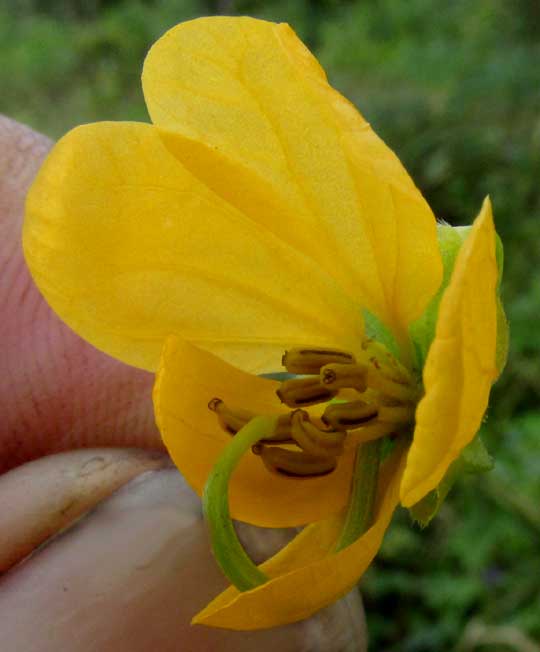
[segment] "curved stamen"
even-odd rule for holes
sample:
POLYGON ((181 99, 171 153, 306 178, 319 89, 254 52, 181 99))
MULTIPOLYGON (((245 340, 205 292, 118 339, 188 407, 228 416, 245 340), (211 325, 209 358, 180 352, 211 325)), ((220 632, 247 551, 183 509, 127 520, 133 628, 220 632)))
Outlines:
POLYGON ((366 365, 356 364, 336 364, 334 363, 323 366, 320 371, 320 379, 322 384, 329 389, 336 390, 344 388, 353 388, 362 393, 367 389, 367 369, 366 365))
POLYGON ((404 424, 388 423, 381 422, 377 419, 358 429, 348 431, 348 435, 346 441, 346 448, 350 449, 366 442, 372 441, 390 435, 400 432, 403 428, 404 424))
POLYGON ((368 368, 367 375, 367 385, 368 387, 381 393, 383 395, 401 401, 416 403, 419 397, 417 388, 407 383, 385 376, 375 364, 371 364, 368 368))
MULTIPOLYGON (((219 423, 223 430, 234 436, 242 428, 253 418, 257 415, 247 410, 240 408, 231 408, 221 399, 215 396, 208 404, 208 408, 217 414, 219 423)), ((291 421, 292 413, 278 415, 274 430, 269 436, 264 439, 265 442, 292 442, 291 429, 291 421)))
POLYGON ((301 374, 318 374, 320 369, 325 365, 334 362, 349 364, 356 362, 353 354, 342 350, 326 348, 292 348, 284 353, 282 360, 282 364, 290 373, 301 374))
POLYGON ((378 410, 378 421, 388 423, 410 423, 414 420, 415 414, 415 405, 398 405, 396 406, 381 406, 378 410))
MULTIPOLYGON (((309 375, 283 380, 276 393, 280 400, 295 411, 276 417, 274 430, 266 434, 253 450, 273 472, 300 477, 309 477, 330 473, 337 465, 337 458, 343 451, 388 435, 395 436, 409 431, 415 416, 415 407, 421 393, 416 378, 382 345, 370 339, 362 342, 361 362, 357 362, 354 355, 342 350, 312 347, 294 348, 284 353, 282 361, 289 372, 309 375), (313 420, 304 407, 327 402, 322 417, 313 420), (284 444, 295 444, 300 450, 279 447, 284 444), (338 395, 342 400, 338 402, 328 403, 338 395), (354 400, 355 393, 361 394, 361 400, 354 400)), ((237 433, 255 416, 251 411, 227 407, 220 399, 212 399, 208 407, 216 412, 221 427, 232 435, 237 433)))
POLYGON ((221 399, 216 397, 211 400, 208 404, 208 408, 216 413, 217 415, 220 426, 227 432, 232 435, 234 435, 250 421, 256 415, 248 410, 242 409, 230 409, 221 399))
POLYGON ((291 434, 294 440, 297 444, 304 452, 314 456, 325 458, 329 456, 337 457, 343 452, 343 445, 346 437, 346 433, 342 431, 333 432, 329 431, 323 431, 318 428, 310 421, 309 416, 305 411, 298 410, 292 413, 292 423, 291 434))
POLYGON ((338 430, 347 430, 351 428, 357 428, 375 419, 378 414, 378 409, 376 405, 369 404, 361 400, 341 403, 330 404, 325 410, 322 416, 322 421, 326 424, 338 430))
POLYGON ((362 348, 370 362, 374 364, 385 373, 391 377, 393 377, 399 382, 411 384, 415 384, 415 379, 409 370, 398 360, 391 354, 385 346, 373 339, 367 338, 362 343, 362 348))
POLYGON ((331 390, 321 385, 318 375, 304 378, 297 378, 284 381, 276 392, 279 399, 284 403, 290 407, 295 408, 303 407, 328 401, 335 397, 337 391, 331 390))
POLYGON ((305 478, 326 475, 332 472, 337 467, 337 459, 334 457, 319 457, 302 452, 275 447, 269 447, 262 444, 258 444, 251 449, 255 454, 260 455, 262 460, 267 468, 273 472, 293 477, 300 477, 305 478))

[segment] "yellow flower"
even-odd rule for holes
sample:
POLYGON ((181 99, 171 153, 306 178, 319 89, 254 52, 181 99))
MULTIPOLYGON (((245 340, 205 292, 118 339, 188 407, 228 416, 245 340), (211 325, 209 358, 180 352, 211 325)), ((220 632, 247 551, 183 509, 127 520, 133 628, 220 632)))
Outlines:
MULTIPOLYGON (((468 233, 438 226, 430 209, 400 163, 348 101, 328 85, 321 67, 288 26, 245 18, 212 17, 186 22, 170 30, 150 51, 143 71, 143 89, 153 124, 107 122, 82 126, 67 134, 53 149, 29 194, 23 244, 33 277, 55 311, 76 331, 103 351, 132 365, 159 372, 154 393, 158 427, 175 463, 198 493, 231 438, 217 421, 250 419, 241 410, 257 415, 295 414, 297 431, 314 426, 313 434, 328 433, 319 417, 329 419, 352 403, 333 403, 291 413, 275 396, 280 383, 260 376, 278 371, 282 353, 292 347, 302 366, 308 358, 293 347, 345 350, 354 356, 354 367, 334 369, 332 378, 354 370, 363 377, 352 384, 376 411, 367 425, 357 423, 344 445, 317 477, 297 478, 277 472, 280 466, 265 444, 242 458, 231 484, 229 500, 233 517, 264 526, 310 525, 284 550, 260 567, 267 581, 244 592, 232 586, 198 615, 195 622, 237 629, 268 627, 304 618, 350 590, 374 557, 397 503, 411 507, 435 489, 478 431, 497 370, 498 277, 495 236, 489 200, 468 233), (370 528, 343 547, 338 546, 349 496, 357 444, 389 433, 402 435, 381 468, 370 528), (385 338, 387 349, 366 339, 363 314, 385 338), (452 233, 449 249, 440 233, 452 233), (427 355, 421 379, 417 367, 427 355)), ((314 461, 302 452, 301 465, 314 461)), ((500 338, 505 325, 499 315, 500 338)))

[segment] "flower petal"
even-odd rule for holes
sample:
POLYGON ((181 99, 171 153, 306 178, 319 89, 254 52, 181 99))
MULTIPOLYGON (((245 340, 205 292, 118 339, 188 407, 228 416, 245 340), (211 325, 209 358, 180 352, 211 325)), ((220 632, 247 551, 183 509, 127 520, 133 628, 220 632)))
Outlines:
MULTIPOLYGON (((208 409, 208 401, 217 396, 231 407, 247 409, 261 415, 279 413, 285 411, 274 393, 279 383, 250 375, 227 364, 222 360, 178 338, 170 337, 165 344, 154 390, 154 401, 157 423, 173 461, 196 492, 202 494, 207 477, 230 437, 218 426, 216 415, 208 409)), ((306 479, 290 478, 269 473, 259 457, 250 453, 240 463, 232 478, 229 497, 231 514, 234 518, 267 527, 285 527, 299 525, 323 519, 342 510, 347 502, 352 470, 353 452, 349 452, 341 458, 336 470, 331 475, 306 479)))
POLYGON ((486 199, 480 213, 459 252, 449 285, 441 301, 434 340, 430 348, 424 370, 425 395, 417 408, 414 438, 408 457, 400 498, 404 506, 410 507, 439 484, 449 466, 477 433, 487 406, 491 386, 497 375, 495 359, 497 326, 496 290, 498 273, 495 255, 495 235, 490 201, 486 199))
POLYGON ((357 308, 316 265, 257 224, 249 220, 193 177, 166 149, 153 126, 136 123, 98 123, 76 128, 58 143, 44 165, 29 194, 24 234, 25 255, 37 284, 55 311, 76 331, 100 349, 130 364, 155 370, 164 339, 173 332, 254 372, 276 370, 284 347, 311 344, 351 348, 358 346, 363 330, 357 308))
POLYGON ((283 550, 260 567, 262 571, 273 579, 250 591, 240 592, 232 586, 217 597, 193 619, 194 623, 239 630, 253 630, 281 625, 303 619, 336 600, 352 589, 371 562, 378 550, 395 508, 399 501, 399 489, 405 458, 403 447, 399 447, 383 465, 379 483, 379 494, 374 523, 370 529, 354 543, 337 553, 332 553, 339 531, 339 519, 335 518, 308 527, 283 550))
POLYGON ((171 30, 150 49, 143 71, 143 87, 150 114, 171 151, 197 176, 233 205, 317 262, 352 296, 402 335, 406 324, 419 316, 440 283, 442 273, 433 214, 401 164, 349 102, 328 85, 323 70, 288 25, 244 18, 210 17, 183 23, 171 30))

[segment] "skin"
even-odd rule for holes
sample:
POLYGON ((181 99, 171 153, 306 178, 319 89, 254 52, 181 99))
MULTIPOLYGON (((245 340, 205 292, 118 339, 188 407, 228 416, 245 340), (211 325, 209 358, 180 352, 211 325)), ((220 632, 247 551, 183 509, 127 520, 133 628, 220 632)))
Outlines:
MULTIPOLYGON (((166 456, 154 423, 151 400, 152 375, 126 366, 98 352, 72 332, 50 311, 32 282, 23 260, 20 239, 25 193, 52 143, 46 138, 6 118, 0 117, 0 303, 3 312, 0 322, 0 509, 0 627, 3 649, 46 652, 66 649, 81 652, 113 649, 117 652, 220 651, 274 650, 289 651, 366 651, 365 628, 360 598, 356 592, 302 623, 259 632, 244 633, 189 626, 190 617, 227 585, 211 555, 198 497, 192 492, 166 456)), ((254 560, 259 561, 278 550, 294 533, 241 526, 239 532, 254 560)))

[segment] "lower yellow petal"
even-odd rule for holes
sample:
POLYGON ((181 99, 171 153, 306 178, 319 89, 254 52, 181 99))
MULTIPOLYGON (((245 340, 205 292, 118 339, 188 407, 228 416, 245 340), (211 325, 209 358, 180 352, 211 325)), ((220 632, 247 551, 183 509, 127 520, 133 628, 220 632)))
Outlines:
MULTIPOLYGON (((154 402, 157 422, 164 442, 174 462, 191 486, 201 495, 210 471, 230 438, 219 426, 215 414, 206 407, 212 398, 218 397, 231 407, 248 409, 254 413, 271 415, 285 411, 274 393, 279 383, 250 375, 229 365, 217 357, 172 336, 167 341, 163 351, 154 391, 154 402)), ((250 453, 240 463, 233 476, 229 490, 230 510, 234 518, 266 527, 289 527, 321 520, 340 511, 347 503, 354 454, 350 452, 341 458, 336 470, 328 476, 306 479, 290 478, 269 473, 259 457, 250 453)))
POLYGON ((496 351, 497 317, 496 292, 498 271, 495 255, 495 234, 490 203, 487 199, 458 255, 450 283, 441 301, 434 340, 429 351, 424 370, 425 395, 417 408, 414 440, 409 453, 401 491, 401 499, 404 506, 408 507, 414 504, 439 484, 450 465, 477 433, 487 406, 491 386, 497 375, 495 355, 496 351))
POLYGON ((239 592, 235 587, 230 587, 193 618, 193 623, 239 630, 254 630, 291 623, 308 617, 318 610, 330 604, 352 589, 371 562, 379 548, 395 508, 399 501, 399 490, 405 459, 404 449, 400 446, 383 466, 379 483, 378 499, 373 526, 353 544, 337 553, 332 553, 340 528, 341 519, 336 518, 307 527, 289 546, 260 566, 262 571, 273 579, 251 591, 239 592))

